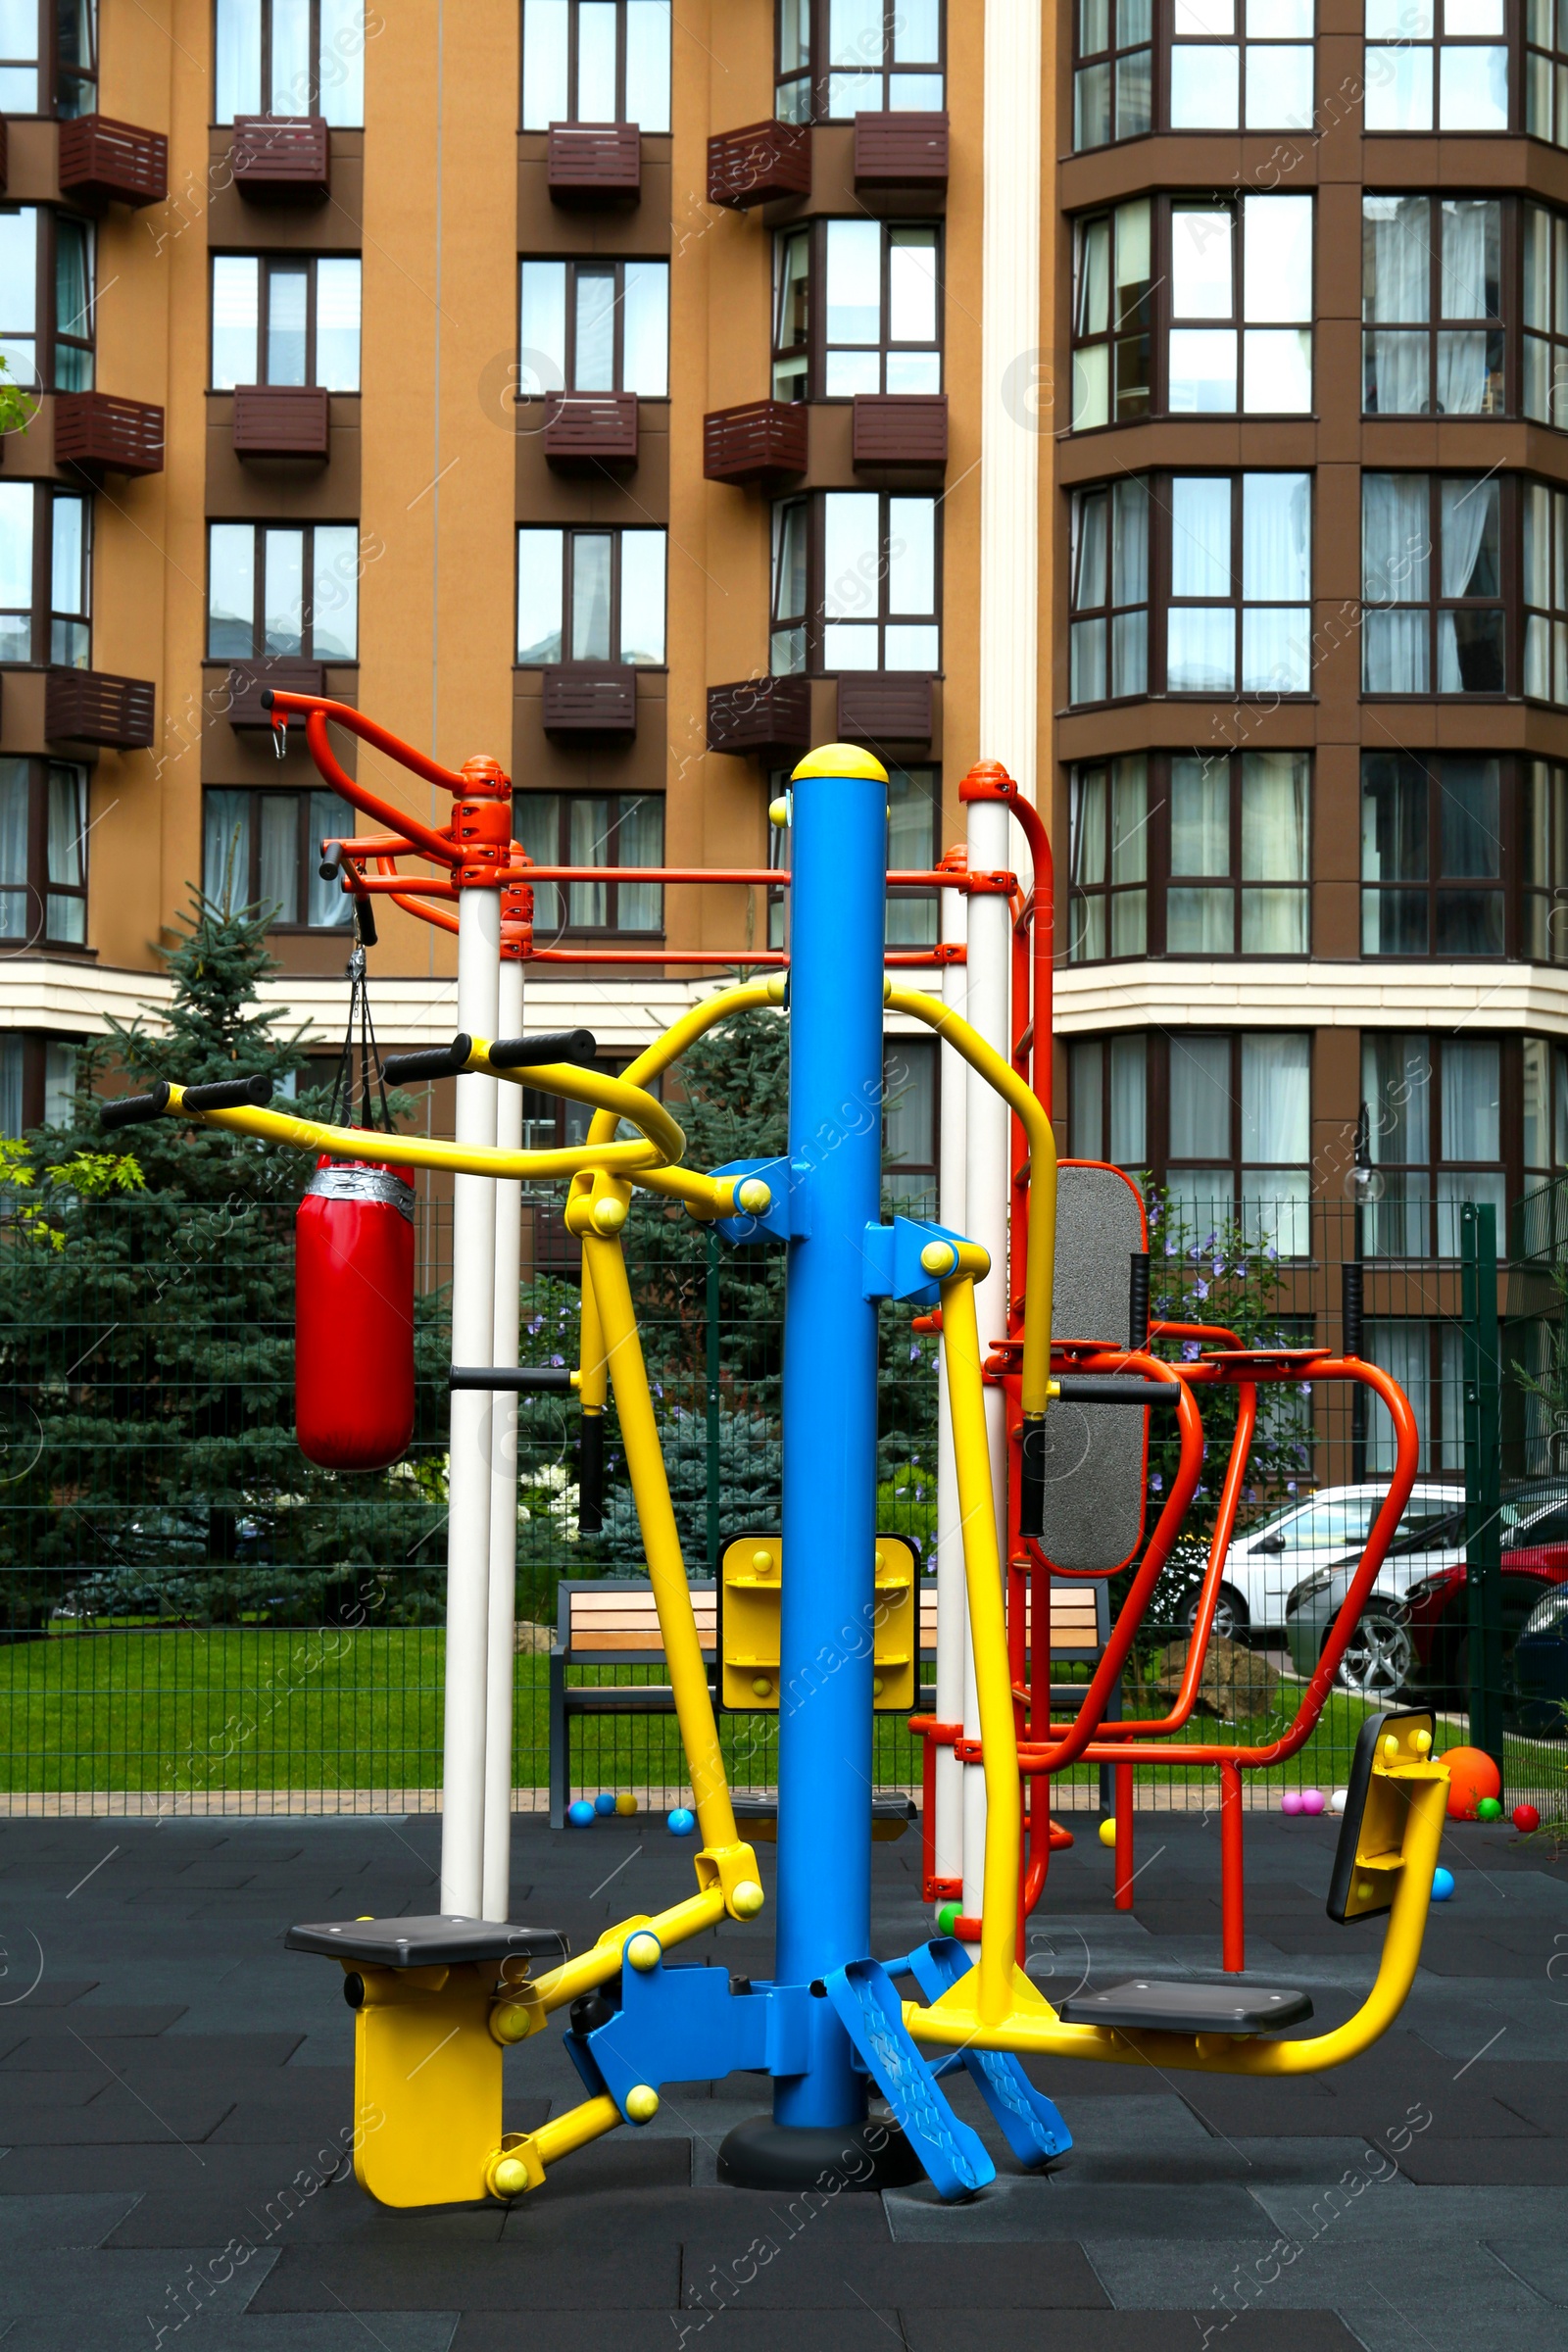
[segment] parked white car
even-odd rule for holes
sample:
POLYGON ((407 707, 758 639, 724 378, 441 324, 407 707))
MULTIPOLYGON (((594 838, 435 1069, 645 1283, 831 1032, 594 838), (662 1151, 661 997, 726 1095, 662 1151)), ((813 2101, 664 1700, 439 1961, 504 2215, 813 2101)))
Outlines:
MULTIPOLYGON (((1374 1516, 1388 1490, 1384 1482, 1327 1488, 1297 1501, 1233 1541, 1226 1557, 1213 1629, 1219 1638, 1283 1637, 1287 1626, 1287 1603, 1293 1592, 1310 1577, 1339 1563, 1364 1544, 1374 1516)), ((1396 1542, 1414 1535, 1423 1524, 1448 1518, 1464 1501, 1462 1484, 1424 1482, 1415 1486, 1399 1526, 1396 1542)), ((1431 1564, 1422 1553, 1417 1574, 1431 1574, 1431 1564)))

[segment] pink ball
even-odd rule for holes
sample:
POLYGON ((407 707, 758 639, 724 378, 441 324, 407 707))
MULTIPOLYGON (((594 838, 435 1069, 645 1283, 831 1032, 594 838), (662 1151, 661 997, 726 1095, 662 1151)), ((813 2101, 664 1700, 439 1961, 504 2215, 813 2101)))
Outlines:
POLYGON ((1300 1809, 1304 1814, 1316 1816, 1324 1812, 1326 1800, 1322 1792, 1315 1788, 1308 1788, 1300 1793, 1300 1809))
POLYGON ((1281 1812, 1289 1816, 1296 1816, 1300 1814, 1303 1808, 1303 1801, 1300 1792, 1295 1789, 1288 1789, 1283 1792, 1280 1802, 1281 1812))

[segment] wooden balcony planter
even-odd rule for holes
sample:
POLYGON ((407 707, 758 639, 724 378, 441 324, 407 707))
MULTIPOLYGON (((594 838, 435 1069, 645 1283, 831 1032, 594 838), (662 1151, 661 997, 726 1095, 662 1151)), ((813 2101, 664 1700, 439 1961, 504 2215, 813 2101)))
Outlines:
POLYGON ((809 192, 811 181, 811 143, 809 126, 769 120, 710 138, 708 146, 708 200, 712 204, 740 210, 809 192))
POLYGON ((242 196, 255 203, 312 203, 326 200, 330 185, 330 147, 328 126, 323 117, 235 117, 231 154, 233 184, 242 196))
POLYGON ((708 750, 734 755, 794 754, 808 747, 810 739, 810 682, 804 676, 753 678, 708 689, 708 750))
POLYGON ((587 207, 639 202, 641 189, 641 135, 637 123, 574 124, 552 123, 548 136, 547 184, 551 200, 559 205, 587 207))
POLYGON ((164 201, 168 191, 168 141, 166 135, 95 113, 60 122, 58 148, 58 178, 61 191, 80 200, 121 203, 133 209, 164 201))
POLYGON ((755 483, 806 471, 808 461, 808 412, 805 403, 787 403, 769 399, 706 414, 704 420, 704 474, 707 479, 737 484, 755 483))
POLYGON ((837 729, 840 740, 929 743, 932 735, 932 677, 922 672, 882 672, 841 673, 837 685, 837 729))
POLYGON ((566 662, 543 670, 543 726, 548 734, 566 738, 607 737, 628 738, 636 732, 636 669, 629 665, 590 662, 566 662))
POLYGON ((270 713, 262 706, 261 697, 264 688, 309 695, 324 694, 324 669, 321 663, 295 658, 271 657, 251 662, 231 663, 221 677, 213 676, 220 695, 214 715, 224 717, 236 729, 270 730, 270 713))
POLYGON ((325 460, 329 454, 329 394, 324 388, 249 385, 236 387, 233 396, 233 449, 239 458, 277 457, 325 460))
POLYGON ((52 666, 46 675, 44 734, 49 741, 77 742, 122 750, 150 749, 154 741, 155 690, 153 682, 83 669, 52 666))
POLYGON ((949 117, 947 113, 863 112, 855 117, 854 176, 858 189, 907 189, 932 192, 946 189, 949 176, 949 117))
POLYGON ((165 412, 161 406, 132 401, 96 391, 55 394, 53 402, 55 463, 72 464, 93 472, 114 471, 132 477, 163 471, 165 455, 165 412))
POLYGON ((856 467, 902 466, 941 470, 948 463, 948 404, 947 395, 859 395, 853 400, 852 462, 856 467))
POLYGON ((638 462, 638 397, 631 393, 552 393, 546 394, 543 450, 548 463, 560 470, 595 469, 606 465, 629 469, 638 462))

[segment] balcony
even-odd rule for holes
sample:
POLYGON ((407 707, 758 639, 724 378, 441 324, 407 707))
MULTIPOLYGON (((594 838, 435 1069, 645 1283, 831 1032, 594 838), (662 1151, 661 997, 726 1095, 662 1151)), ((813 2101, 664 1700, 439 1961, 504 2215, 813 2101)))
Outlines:
POLYGON ((711 204, 744 211, 772 201, 808 193, 811 185, 811 147, 809 126, 766 121, 710 138, 708 145, 708 200, 711 204))
POLYGON ((737 756, 794 755, 809 747, 810 738, 810 693, 808 680, 802 676, 754 678, 708 689, 708 750, 737 756))
POLYGON ((9 143, 5 118, 0 115, 0 194, 4 194, 8 185, 9 168, 9 143))
POLYGON ((168 142, 164 134, 91 113, 60 123, 58 146, 58 183, 62 192, 80 200, 99 203, 118 202, 133 209, 164 201, 168 191, 168 142))
POLYGON ((932 679, 925 673, 883 671, 840 674, 837 697, 837 731, 841 741, 929 744, 932 736, 932 679))
POLYGON ((634 467, 638 460, 638 397, 631 393, 552 393, 546 394, 543 447, 547 463, 562 471, 597 470, 603 466, 634 467))
POLYGON ((330 419, 328 391, 315 387, 246 385, 236 387, 233 397, 233 447, 237 458, 272 457, 325 460, 329 454, 330 419))
POLYGON ((852 462, 856 467, 912 467, 940 471, 948 463, 948 404, 947 395, 859 395, 853 400, 852 462))
POLYGON ((630 665, 591 662, 569 662, 546 668, 543 674, 543 726, 546 733, 570 739, 595 737, 631 738, 636 732, 636 670, 630 665))
POLYGON ((547 183, 551 200, 559 205, 587 207, 639 202, 641 190, 641 137, 637 123, 569 124, 551 124, 548 136, 547 183))
POLYGON ((857 189, 904 189, 931 193, 946 190, 949 176, 949 117, 947 113, 858 113, 855 119, 854 178, 857 189))
POLYGON ((75 668, 53 667, 46 673, 44 737, 51 742, 82 743, 120 750, 149 749, 154 741, 155 688, 152 682, 75 668))
POLYGON ((164 470, 165 413, 162 407, 91 391, 55 394, 53 404, 55 464, 69 464, 95 474, 111 470, 128 476, 144 476, 164 470))
POLYGON ((330 189, 330 150, 328 124, 320 116, 300 117, 235 116, 230 163, 235 190, 251 202, 276 204, 324 202, 330 189))
POLYGON ((808 461, 808 413, 805 404, 765 400, 710 413, 704 417, 704 474, 707 479, 737 484, 759 483, 806 471, 808 461))
POLYGON ((215 716, 225 717, 234 729, 271 730, 271 713, 263 708, 261 698, 264 688, 318 696, 325 692, 325 672, 321 663, 298 659, 271 657, 254 662, 230 663, 219 689, 219 698, 212 707, 215 716))

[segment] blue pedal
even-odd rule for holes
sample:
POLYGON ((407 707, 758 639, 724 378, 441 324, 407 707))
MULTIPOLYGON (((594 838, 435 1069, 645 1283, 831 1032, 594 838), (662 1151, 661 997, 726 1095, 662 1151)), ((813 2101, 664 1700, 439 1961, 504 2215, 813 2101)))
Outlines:
POLYGON ((902 2006, 887 1973, 877 1961, 866 1959, 832 1973, 826 1980, 827 1996, 941 2197, 950 2200, 968 2195, 995 2179, 995 2168, 979 2136, 954 2113, 938 2085, 934 2073, 904 2026, 902 2006))
MULTIPOLYGON (((1071 2148, 1071 2135, 1053 2101, 1030 2083, 1018 2056, 1008 2052, 965 2048, 960 2056, 1015 2155, 1026 2167, 1037 2168, 1071 2148)), ((908 1954, 908 1966, 928 2003, 933 2003, 967 1975, 972 1965, 966 1946, 955 1937, 940 1937, 908 1954)))

